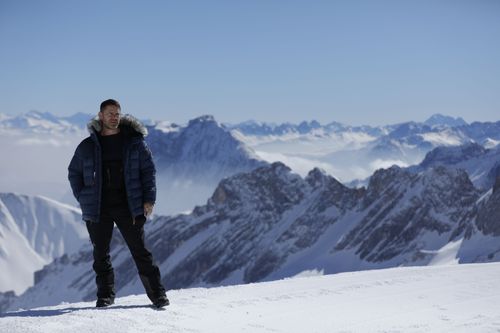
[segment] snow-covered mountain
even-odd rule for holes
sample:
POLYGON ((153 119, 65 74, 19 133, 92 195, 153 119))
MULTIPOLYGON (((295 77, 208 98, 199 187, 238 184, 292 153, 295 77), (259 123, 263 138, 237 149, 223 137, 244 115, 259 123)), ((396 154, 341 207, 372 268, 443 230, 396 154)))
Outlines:
POLYGON ((76 252, 87 239, 87 232, 81 220, 81 212, 77 209, 41 196, 29 196, 10 193, 0 193, 0 272, 0 292, 14 290, 18 295, 34 284, 33 273, 60 256, 76 252))
POLYGON ((241 172, 249 171, 259 166, 269 164, 257 156, 252 149, 248 147, 223 125, 219 123, 211 116, 207 115, 191 119, 186 126, 171 123, 157 123, 153 126, 148 127, 149 135, 145 138, 153 154, 157 170, 158 194, 159 201, 158 212, 165 214, 177 213, 191 209, 196 205, 206 201, 222 178, 241 172))
POLYGON ((490 145, 488 148, 499 143, 500 141, 500 121, 495 122, 474 122, 467 126, 458 127, 462 132, 474 141, 484 146, 490 145))
POLYGON ((420 164, 409 168, 412 172, 419 172, 426 169, 440 165, 451 167, 464 169, 468 174, 475 186, 484 190, 491 188, 493 185, 497 176, 500 175, 500 146, 488 149, 476 143, 469 143, 460 146, 438 147, 428 153, 420 164))
POLYGON ((424 121, 424 124, 433 127, 456 127, 461 126, 468 125, 467 122, 460 117, 453 117, 447 116, 440 114, 435 114, 431 116, 431 117, 424 121))
POLYGON ((186 126, 181 125, 160 123, 148 128, 149 132, 147 139, 148 145, 154 153, 157 170, 161 172, 170 172, 178 177, 193 178, 205 178, 209 175, 219 179, 215 182, 224 177, 239 172, 247 171, 267 163, 263 161, 248 147, 221 124, 216 121, 213 116, 205 115, 190 120, 186 126))
MULTIPOLYGON (((316 167, 304 179, 282 163, 277 162, 245 173, 240 173, 223 179, 205 205, 195 207, 191 213, 172 216, 160 216, 146 224, 147 243, 160 266, 164 283, 169 289, 198 286, 212 286, 281 279, 308 271, 320 271, 326 274, 367 269, 401 266, 500 261, 500 241, 496 216, 490 212, 500 206, 500 182, 485 195, 475 188, 464 170, 440 166, 432 167, 417 173, 395 166, 377 171, 371 178, 367 188, 351 189, 316 167)), ((12 303, 11 307, 46 304, 50 292, 53 304, 62 300, 91 300, 94 296, 91 248, 82 248, 81 252, 55 261, 38 272, 37 284, 12 303)), ((143 291, 133 261, 123 242, 116 242, 112 251, 118 295, 126 295, 143 291)))
POLYGON ((0 130, 22 130, 26 132, 50 134, 71 133, 82 131, 84 125, 91 117, 90 115, 82 113, 77 113, 68 117, 62 117, 54 115, 49 112, 43 112, 35 110, 32 110, 24 114, 14 116, 4 115, 0 115, 0 130))
POLYGON ((109 333, 138 332, 160 333, 167 332, 281 332, 285 333, 322 332, 412 332, 416 333, 445 332, 481 333, 498 331, 500 320, 500 293, 498 287, 499 263, 422 267, 403 267, 319 276, 305 276, 277 281, 216 288, 197 288, 168 291, 171 305, 159 311, 151 308, 145 294, 116 298, 115 304, 104 310, 95 308, 95 302, 77 302, 65 301, 58 305, 40 308, 31 307, 0 315, 0 331, 21 333, 44 332, 105 332, 109 333))

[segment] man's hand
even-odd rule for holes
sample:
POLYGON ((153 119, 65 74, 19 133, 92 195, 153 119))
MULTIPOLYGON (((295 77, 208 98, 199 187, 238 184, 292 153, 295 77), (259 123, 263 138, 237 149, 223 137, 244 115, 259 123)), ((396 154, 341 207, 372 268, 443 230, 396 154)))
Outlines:
POLYGON ((145 203, 144 204, 144 216, 149 217, 149 215, 151 215, 153 210, 154 204, 152 203, 147 202, 145 203))

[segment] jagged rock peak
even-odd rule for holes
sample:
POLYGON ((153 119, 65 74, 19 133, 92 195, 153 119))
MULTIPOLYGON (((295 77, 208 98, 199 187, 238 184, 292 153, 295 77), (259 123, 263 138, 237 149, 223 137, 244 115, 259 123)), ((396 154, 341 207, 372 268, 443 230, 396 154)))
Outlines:
POLYGON ((209 201, 218 204, 232 202, 232 200, 249 202, 263 200, 268 201, 273 199, 276 200, 276 196, 289 196, 295 198, 297 193, 304 188, 304 182, 300 175, 293 173, 291 169, 282 162, 274 162, 274 163, 253 169, 251 172, 245 172, 239 173, 221 180, 209 201))
POLYGON ((308 173, 305 178, 305 180, 311 187, 316 188, 322 186, 335 184, 333 185, 339 185, 343 187, 345 186, 339 182, 336 178, 328 174, 324 169, 317 167, 316 167, 311 170, 308 173))
POLYGON ((291 168, 286 165, 281 161, 277 161, 272 163, 271 164, 256 168, 247 174, 242 174, 241 173, 242 177, 238 177, 238 175, 228 178, 237 180, 249 178, 261 181, 266 181, 270 179, 275 179, 287 182, 292 182, 301 181, 302 179, 299 175, 292 172, 291 168))
POLYGON ((218 123, 215 119, 213 115, 203 115, 189 120, 188 125, 188 127, 191 126, 198 124, 213 124, 218 125, 218 123))
POLYGON ((440 114, 435 114, 431 116, 431 117, 424 121, 425 124, 431 126, 447 126, 454 127, 458 126, 467 125, 467 123, 463 118, 459 117, 453 117, 440 114))
MULTIPOLYGON (((271 166, 271 171, 272 169, 275 173, 290 172, 291 172, 291 168, 286 165, 282 162, 281 161, 277 161, 272 163, 271 162, 270 168, 271 166)), ((264 169, 267 167, 263 167, 264 169)))
POLYGON ((474 192, 475 188, 468 175, 466 171, 462 169, 457 168, 453 168, 442 166, 436 166, 431 168, 420 173, 422 182, 426 186, 431 186, 439 188, 443 191, 458 190, 462 192, 469 191, 474 192))
POLYGON ((410 174, 397 165, 394 165, 390 167, 385 169, 380 169, 376 170, 369 180, 368 189, 378 188, 396 180, 402 176, 409 176, 410 174))
POLYGON ((324 169, 317 167, 316 167, 311 170, 310 170, 305 178, 305 179, 311 186, 316 187, 324 184, 328 175, 324 169))

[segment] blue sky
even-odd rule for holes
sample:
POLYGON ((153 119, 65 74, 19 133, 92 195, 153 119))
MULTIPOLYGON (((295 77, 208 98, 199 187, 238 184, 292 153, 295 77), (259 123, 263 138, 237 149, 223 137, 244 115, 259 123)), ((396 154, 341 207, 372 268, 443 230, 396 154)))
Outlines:
POLYGON ((274 122, 314 120, 326 123, 334 120, 349 124, 385 124, 411 120, 421 121, 436 112, 461 117, 468 121, 500 121, 500 0, 404 1, 275 1, 271 0, 233 1, 50 1, 0 0, 0 113, 19 114, 33 109, 63 115, 79 112, 96 113, 101 100, 114 97, 122 103, 122 113, 131 113, 141 118, 163 119, 182 123, 201 114, 212 114, 221 122, 237 122, 251 119, 274 122))

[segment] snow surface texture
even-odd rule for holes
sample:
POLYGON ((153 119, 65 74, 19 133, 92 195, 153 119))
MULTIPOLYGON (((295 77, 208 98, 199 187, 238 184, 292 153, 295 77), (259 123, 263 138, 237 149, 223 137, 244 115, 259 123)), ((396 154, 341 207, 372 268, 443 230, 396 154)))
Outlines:
POLYGON ((500 332, 500 290, 498 286, 500 263, 444 266, 411 267, 343 273, 333 275, 298 277, 277 281, 225 287, 182 289, 167 292, 172 305, 160 310, 152 309, 145 295, 133 295, 116 299, 115 304, 105 309, 95 309, 94 302, 64 303, 60 305, 6 313, 0 316, 0 332, 28 332, 149 332, 336 332, 500 332))

